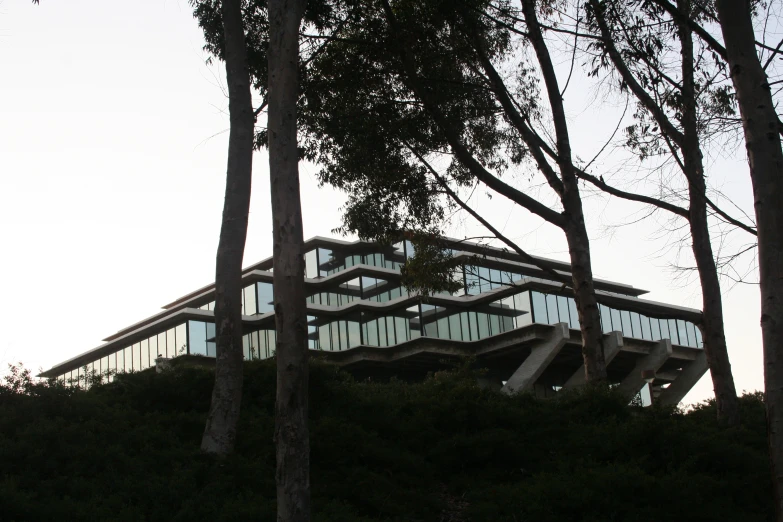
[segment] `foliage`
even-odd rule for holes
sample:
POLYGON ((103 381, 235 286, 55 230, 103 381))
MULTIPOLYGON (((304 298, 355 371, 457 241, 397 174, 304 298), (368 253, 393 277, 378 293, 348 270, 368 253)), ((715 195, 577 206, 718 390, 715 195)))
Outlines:
MULTIPOLYGON (((449 499, 457 498, 465 521, 654 520, 666 512, 679 521, 760 521, 772 518, 772 510, 761 395, 746 395, 742 400, 743 426, 723 431, 716 424, 713 404, 703 403, 689 412, 660 408, 630 408, 611 391, 595 390, 565 394, 545 401, 525 395, 512 398, 476 387, 475 375, 466 367, 432 375, 422 383, 357 381, 333 367, 314 362, 311 369, 311 414, 313 521, 438 521, 449 499)), ((198 447, 209 402, 213 375, 207 368, 177 367, 160 375, 150 371, 118 376, 112 384, 99 384, 86 391, 51 383, 36 383, 25 370, 17 368, 0 387, 0 494, 3 521, 56 520, 181 521, 194 520, 275 520, 273 423, 275 383, 274 360, 245 364, 245 386, 236 455, 223 460, 200 453, 198 447)))

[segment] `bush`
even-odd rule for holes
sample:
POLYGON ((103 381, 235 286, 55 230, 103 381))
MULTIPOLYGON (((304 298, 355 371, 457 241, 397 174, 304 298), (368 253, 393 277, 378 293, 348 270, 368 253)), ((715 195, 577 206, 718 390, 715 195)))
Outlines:
MULTIPOLYGON (((452 516, 475 521, 646 521, 664 517, 681 521, 772 520, 771 486, 766 455, 763 401, 758 393, 742 397, 743 425, 725 430, 716 425, 714 403, 704 403, 687 412, 669 408, 633 408, 613 392, 593 390, 560 394, 556 399, 539 400, 527 395, 509 397, 476 387, 475 376, 465 369, 438 373, 420 383, 358 382, 336 368, 315 362, 311 366, 311 478, 315 521, 432 521, 452 516)), ((213 375, 209 369, 177 367, 168 372, 119 375, 112 384, 96 384, 88 391, 34 381, 26 371, 16 366, 0 387, 0 506, 0 519, 9 521, 58 520, 170 521, 275 519, 274 442, 275 361, 258 361, 245 364, 245 385, 236 454, 223 460, 199 453, 199 445, 209 404, 213 375)))

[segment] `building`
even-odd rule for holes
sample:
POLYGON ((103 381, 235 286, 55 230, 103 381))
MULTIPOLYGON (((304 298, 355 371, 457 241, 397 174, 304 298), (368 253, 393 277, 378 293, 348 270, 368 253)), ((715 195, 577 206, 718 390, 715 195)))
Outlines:
MULTIPOLYGON (((509 392, 531 391, 544 396, 584 382, 579 325, 575 304, 569 290, 547 278, 547 271, 519 261, 517 254, 464 241, 447 240, 454 258, 462 261, 460 290, 452 294, 433 295, 423 302, 401 285, 399 268, 413 252, 412 244, 406 240, 389 247, 366 241, 352 242, 316 237, 305 242, 309 350, 313 353, 360 376, 417 378, 470 354, 486 370, 485 384, 509 392)), ((647 404, 652 396, 664 403, 677 404, 707 370, 700 331, 693 325, 700 320, 701 311, 640 299, 646 291, 611 281, 596 280, 610 381, 631 397, 639 394, 647 404)), ((156 358, 215 357, 214 284, 184 296, 165 306, 163 311, 107 337, 104 344, 52 367, 40 376, 78 383, 86 375, 142 371, 155 365, 156 358)), ((272 285, 272 258, 244 269, 242 297, 245 359, 263 359, 274 355, 275 337, 272 285)), ((544 265, 568 275, 570 264, 541 258, 544 265)))

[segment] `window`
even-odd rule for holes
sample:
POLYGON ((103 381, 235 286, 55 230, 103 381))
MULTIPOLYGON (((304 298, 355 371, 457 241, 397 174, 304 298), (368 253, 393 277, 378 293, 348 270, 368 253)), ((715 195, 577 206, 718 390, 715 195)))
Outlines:
POLYGON ((557 305, 557 296, 550 294, 546 294, 546 304, 548 315, 548 324, 555 324, 559 322, 559 317, 557 305))
POLYGON ((206 323, 207 354, 208 356, 212 357, 216 357, 216 347, 215 338, 216 334, 215 329, 215 323, 206 323))
POLYGON ((206 328, 206 323, 199 321, 188 321, 189 335, 189 353, 193 355, 207 355, 206 328))
POLYGON ((259 314, 274 313, 274 300, 273 283, 261 282, 256 283, 257 309, 257 313, 259 314))
POLYGON ((642 333, 640 315, 636 312, 631 312, 630 314, 633 332, 633 337, 640 339, 644 338, 643 337, 642 333))
POLYGON ((179 355, 183 355, 187 353, 187 341, 186 324, 182 323, 175 328, 176 342, 177 350, 175 356, 179 355))
POLYGON ((150 361, 149 346, 149 339, 144 339, 141 343, 141 369, 148 369, 151 365, 150 361))
POLYGON ((678 331, 676 321, 675 319, 668 319, 668 326, 671 342, 674 344, 683 344, 678 336, 678 331))
POLYGON ((656 341, 663 339, 661 332, 660 325, 660 321, 656 318, 650 318, 651 334, 651 340, 656 341))
POLYGON ((612 324, 611 313, 610 308, 602 304, 599 304, 599 308, 602 327, 602 330, 605 334, 613 331, 612 324))
POLYGON ((621 310, 620 313, 621 321, 623 336, 626 337, 633 337, 633 332, 631 324, 630 311, 621 310))
POLYGON ((318 269, 317 250, 313 249, 305 254, 306 278, 317 278, 319 274, 318 269))
POLYGON ((132 350, 133 364, 134 370, 139 371, 142 369, 141 364, 141 343, 137 343, 133 345, 132 350))
POLYGON ((175 334, 175 330, 173 328, 166 331, 167 355, 168 358, 172 358, 176 356, 177 346, 175 334))
POLYGON ((640 316, 640 319, 642 331, 642 338, 648 340, 652 340, 652 338, 649 318, 645 316, 640 316))
POLYGON ((548 319, 546 307, 546 303, 544 295, 538 292, 535 291, 531 292, 531 296, 533 311, 533 322, 548 324, 548 319))
POLYGON ((569 310, 568 299, 563 296, 557 296, 559 322, 563 322, 570 326, 569 310))
MULTIPOLYGON (((533 322, 531 302, 530 301, 530 292, 526 291, 513 295, 514 307, 517 310, 525 313, 517 317, 516 323, 516 327, 520 327, 528 325, 533 322)), ((467 335, 465 335, 465 339, 467 339, 467 335)))
POLYGON ((255 284, 244 288, 243 291, 243 295, 244 315, 254 315, 258 313, 256 303, 255 284))

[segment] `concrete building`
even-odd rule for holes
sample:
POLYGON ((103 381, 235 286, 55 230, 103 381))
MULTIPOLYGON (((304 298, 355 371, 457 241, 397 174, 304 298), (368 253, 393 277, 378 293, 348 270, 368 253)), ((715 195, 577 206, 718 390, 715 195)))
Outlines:
MULTIPOLYGON (((515 253, 462 241, 447 240, 453 258, 461 262, 459 291, 434 295, 423 302, 400 283, 400 267, 413 253, 413 246, 407 240, 388 247, 365 241, 350 242, 317 237, 306 241, 306 284, 308 295, 308 343, 310 352, 359 376, 419 378, 465 356, 474 356, 477 364, 487 369, 485 384, 512 393, 529 391, 545 397, 584 382, 579 325, 575 304, 569 290, 538 267, 521 262, 515 253)), ((646 291, 615 282, 596 279, 610 382, 632 397, 638 395, 645 404, 653 398, 664 403, 677 404, 708 369, 698 327, 701 311, 640 299, 646 291)), ((40 376, 78 383, 87 375, 140 371, 154 366, 157 358, 215 357, 214 285, 208 285, 164 306, 163 311, 107 337, 104 344, 52 367, 40 376)), ((244 354, 246 359, 263 359, 274 355, 275 339, 272 285, 272 261, 271 257, 243 270, 243 298, 244 354)), ((570 264, 539 257, 541 264, 568 275, 570 264)))

